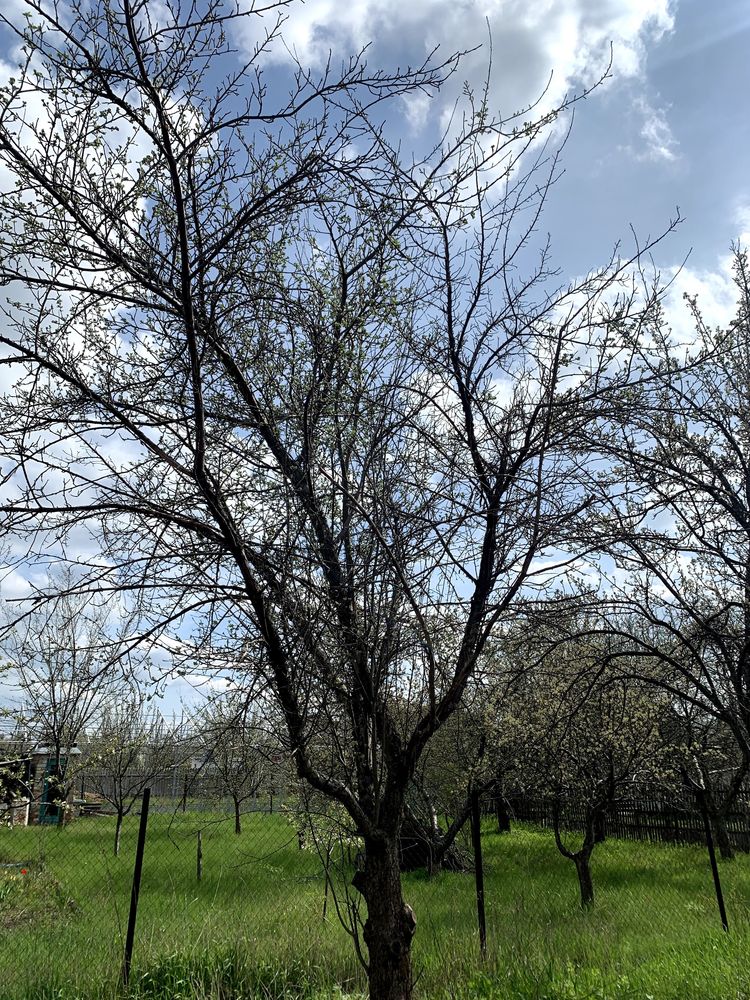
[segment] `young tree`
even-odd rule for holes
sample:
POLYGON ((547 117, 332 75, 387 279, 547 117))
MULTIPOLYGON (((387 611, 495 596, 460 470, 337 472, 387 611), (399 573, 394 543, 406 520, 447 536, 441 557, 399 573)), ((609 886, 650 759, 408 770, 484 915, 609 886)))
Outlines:
POLYGON ((116 810, 114 853, 119 854, 123 820, 155 778, 167 770, 173 760, 173 734, 161 716, 155 713, 147 696, 132 683, 129 689, 121 691, 101 709, 96 727, 87 741, 87 775, 89 787, 116 810))
POLYGON ((211 642, 213 663, 241 662, 250 643, 264 649, 259 667, 284 716, 288 751, 299 777, 346 809, 363 843, 364 930, 370 991, 376 1000, 409 998, 415 916, 402 897, 398 843, 408 790, 424 748, 459 705, 493 629, 527 587, 542 586, 585 542, 591 471, 580 451, 580 432, 598 418, 616 381, 627 376, 615 316, 633 315, 632 262, 616 257, 575 285, 558 287, 545 247, 525 279, 520 270, 558 160, 542 140, 569 103, 500 120, 478 99, 418 163, 387 144, 382 102, 439 85, 448 70, 430 65, 394 75, 371 72, 360 57, 317 80, 299 66, 289 94, 274 101, 261 76, 262 50, 234 62, 229 37, 237 10, 212 0, 152 11, 144 0, 71 2, 62 21, 53 2, 39 0, 19 33, 28 59, 2 93, 0 158, 17 182, 0 197, 0 278, 20 289, 0 340, 19 379, 1 407, 6 467, 19 491, 1 507, 12 528, 32 546, 86 523, 106 550, 106 559, 90 559, 83 588, 125 592, 141 611, 144 639, 182 622, 211 642), (331 735, 330 771, 309 751, 322 725, 331 735))
POLYGON ((200 751, 204 757, 204 769, 217 777, 222 792, 229 795, 233 802, 235 822, 235 834, 241 834, 241 812, 243 804, 254 796, 268 779, 274 761, 280 754, 279 742, 273 739, 268 720, 273 717, 271 712, 262 713, 263 705, 239 691, 234 690, 211 700, 196 719, 196 734, 200 751))
POLYGON ((714 839, 723 860, 732 860, 734 852, 727 824, 728 816, 737 805, 748 771, 748 760, 739 750, 736 742, 728 728, 711 713, 703 711, 690 699, 679 700, 673 697, 670 711, 662 721, 662 729, 671 747, 670 764, 681 784, 710 822, 714 839))
POLYGON ((557 650, 554 661, 548 661, 528 678, 526 717, 532 737, 526 761, 526 780, 539 791, 552 797, 554 839, 559 852, 575 864, 582 907, 592 907, 595 896, 590 862, 596 845, 601 840, 607 810, 637 781, 655 780, 661 773, 663 750, 659 723, 665 707, 643 686, 616 680, 601 672, 595 650, 578 650, 580 658, 571 650, 557 650), (570 836, 563 833, 570 808, 574 810, 573 827, 582 826, 579 846, 570 846, 570 836), (568 652, 569 660, 559 662, 568 652))
POLYGON ((121 646, 119 637, 111 627, 111 614, 97 596, 76 593, 74 579, 68 574, 52 576, 50 597, 11 621, 3 637, 4 671, 9 690, 13 690, 15 706, 10 712, 20 732, 37 745, 46 747, 52 764, 45 779, 48 807, 61 810, 74 775, 74 760, 68 752, 76 748, 81 737, 117 684, 122 672, 117 663, 121 646))

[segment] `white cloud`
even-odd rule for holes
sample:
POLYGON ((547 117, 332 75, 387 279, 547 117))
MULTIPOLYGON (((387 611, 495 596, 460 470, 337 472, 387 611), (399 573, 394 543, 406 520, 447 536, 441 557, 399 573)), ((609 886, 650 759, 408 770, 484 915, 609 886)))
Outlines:
POLYGON ((2 576, 0 583, 0 594, 4 600, 13 600, 29 596, 32 591, 32 586, 29 580, 20 573, 15 570, 10 570, 6 569, 2 576))
POLYGON ((719 261, 716 270, 694 270, 687 266, 675 274, 665 305, 667 318, 675 341, 679 343, 692 343, 695 339, 695 324, 684 295, 697 296, 697 305, 708 327, 726 327, 734 317, 736 311, 737 289, 732 278, 731 261, 726 258, 719 261))
MULTIPOLYGON (((441 56, 482 45, 481 49, 466 56, 454 80, 439 100, 440 110, 453 103, 465 79, 480 89, 487 71, 487 24, 492 34, 493 60, 490 87, 493 107, 506 116, 537 99, 553 74, 545 103, 552 106, 573 88, 596 78, 606 66, 612 41, 614 53, 613 74, 633 78, 642 74, 647 44, 673 28, 673 0, 504 0, 352 0, 344 5, 337 0, 307 0, 306 4, 292 7, 282 32, 286 47, 276 43, 269 57, 279 62, 289 58, 289 49, 307 66, 323 66, 330 52, 340 58, 373 41, 372 66, 381 65, 387 52, 391 61, 414 64, 438 44, 441 56)), ((424 103, 408 106, 409 124, 422 123, 426 117, 424 103)), ((255 43, 261 38, 259 21, 252 22, 255 43)))
MULTIPOLYGON (((728 252, 718 258, 714 267, 702 269, 691 268, 689 261, 683 268, 673 268, 672 273, 664 276, 673 280, 664 304, 668 322, 672 330, 674 340, 679 343, 692 343, 695 339, 695 323, 684 296, 696 297, 698 308, 706 325, 711 328, 727 326, 735 318, 739 293, 734 280, 733 267, 733 255, 728 252)), ((739 203, 734 214, 734 231, 741 246, 747 248, 750 244, 750 203, 739 203)))
POLYGON ((645 145, 643 149, 634 151, 637 158, 658 161, 673 161, 677 159, 677 142, 673 135, 667 119, 666 109, 652 106, 646 98, 642 96, 636 102, 636 109, 642 118, 640 133, 645 145))

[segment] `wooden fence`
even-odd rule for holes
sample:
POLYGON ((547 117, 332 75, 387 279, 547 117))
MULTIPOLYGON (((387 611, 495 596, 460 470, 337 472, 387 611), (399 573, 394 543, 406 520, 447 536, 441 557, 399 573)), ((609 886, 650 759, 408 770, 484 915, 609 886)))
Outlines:
MULTIPOLYGON (((706 843, 702 816, 697 809, 654 798, 614 802, 607 810, 602 830, 605 835, 619 838, 673 844, 706 843)), ((511 818, 552 828, 553 799, 509 796, 507 802, 511 818)), ((741 803, 746 807, 731 813, 724 822, 731 844, 737 850, 750 853, 750 810, 747 803, 741 803)), ((585 805, 567 800, 561 806, 561 827, 568 830, 583 830, 585 805)))

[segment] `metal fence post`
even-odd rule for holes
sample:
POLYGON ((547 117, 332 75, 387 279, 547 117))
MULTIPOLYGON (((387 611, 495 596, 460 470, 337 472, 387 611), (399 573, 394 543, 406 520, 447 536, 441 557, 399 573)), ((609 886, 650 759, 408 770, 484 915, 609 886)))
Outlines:
POLYGON ((705 792, 701 789, 696 792, 702 814, 709 857, 720 916, 724 932, 728 932, 728 923, 716 857, 712 831, 705 799, 705 792))
POLYGON ((487 950, 483 868, 481 840, 481 827, 480 798, 477 790, 471 790, 471 827, 475 872, 476 893, 478 922, 480 939, 480 950, 482 958, 486 958, 487 950))
POLYGON ((122 976, 123 985, 127 987, 129 983, 137 911, 148 817, 151 789, 145 787, 143 794, 140 822, 134 869, 130 908, 126 939, 122 976))

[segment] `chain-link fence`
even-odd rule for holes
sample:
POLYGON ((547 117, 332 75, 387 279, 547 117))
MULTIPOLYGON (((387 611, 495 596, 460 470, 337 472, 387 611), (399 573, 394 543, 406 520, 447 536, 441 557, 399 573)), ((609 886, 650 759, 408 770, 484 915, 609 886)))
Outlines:
MULTIPOLYGON (((306 820, 303 805, 287 789, 259 789, 239 808, 209 780, 183 767, 152 780, 147 823, 142 823, 140 794, 121 822, 101 793, 102 783, 95 774, 79 773, 57 818, 38 801, 17 805, 0 832, 0 996, 5 1000, 116 996, 121 987, 139 829, 146 828, 130 978, 131 994, 144 997, 209 998, 331 995, 331 991, 363 992, 367 985, 350 933, 366 915, 351 884, 360 845, 329 822, 306 820)), ((589 856, 593 904, 582 907, 578 854, 584 842, 585 810, 582 803, 511 797, 496 814, 490 801, 484 801, 480 838, 473 838, 470 819, 458 834, 456 857, 465 863, 404 872, 404 895, 418 917, 413 956, 418 991, 424 997, 488 997, 543 1000, 667 1000, 708 998, 741 1000, 750 995, 747 955, 750 944, 750 857, 745 853, 748 816, 731 818, 733 860, 716 862, 729 931, 722 924, 702 818, 698 811, 673 814, 649 801, 622 803, 609 808, 589 856), (474 863, 480 846, 482 881, 474 863), (483 890, 484 935, 479 915, 483 890)))

